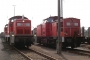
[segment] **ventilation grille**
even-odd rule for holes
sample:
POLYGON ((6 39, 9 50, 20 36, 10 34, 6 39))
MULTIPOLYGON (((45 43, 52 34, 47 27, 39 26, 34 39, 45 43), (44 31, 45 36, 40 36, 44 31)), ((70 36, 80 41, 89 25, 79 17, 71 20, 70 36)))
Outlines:
POLYGON ((23 34, 23 30, 22 29, 18 29, 17 32, 17 34, 23 34))
POLYGON ((25 29, 24 32, 24 34, 30 34, 30 29, 25 29))

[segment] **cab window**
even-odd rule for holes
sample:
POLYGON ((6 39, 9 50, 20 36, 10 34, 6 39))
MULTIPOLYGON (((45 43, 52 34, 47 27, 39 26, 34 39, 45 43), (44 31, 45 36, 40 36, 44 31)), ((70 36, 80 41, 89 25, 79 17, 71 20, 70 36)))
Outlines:
POLYGON ((17 23, 17 26, 22 26, 22 23, 17 23))
POLYGON ((30 26, 30 23, 27 23, 24 25, 29 26, 30 26))
POLYGON ((70 22, 67 22, 67 26, 70 26, 70 22))
POLYGON ((78 26, 78 23, 74 23, 74 26, 78 26))

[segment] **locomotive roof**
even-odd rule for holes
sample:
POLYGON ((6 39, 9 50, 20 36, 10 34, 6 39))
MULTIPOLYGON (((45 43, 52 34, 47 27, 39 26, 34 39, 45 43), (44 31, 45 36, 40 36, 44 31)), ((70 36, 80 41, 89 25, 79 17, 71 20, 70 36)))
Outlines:
POLYGON ((67 18, 63 18, 66 19, 78 19, 80 18, 69 17, 67 18))
MULTIPOLYGON (((14 16, 10 18, 9 19, 9 20, 16 19, 22 19, 22 16, 14 16)), ((26 17, 24 17, 24 19, 29 19, 26 17)))
MULTIPOLYGON (((48 18, 53 18, 53 20, 57 20, 58 18, 58 16, 51 16, 43 20, 44 21, 50 19, 48 18)), ((61 18, 62 18, 62 17, 61 16, 61 18)))
POLYGON ((59 17, 57 16, 51 16, 45 19, 44 20, 44 21, 50 18, 58 19, 57 18, 59 17))

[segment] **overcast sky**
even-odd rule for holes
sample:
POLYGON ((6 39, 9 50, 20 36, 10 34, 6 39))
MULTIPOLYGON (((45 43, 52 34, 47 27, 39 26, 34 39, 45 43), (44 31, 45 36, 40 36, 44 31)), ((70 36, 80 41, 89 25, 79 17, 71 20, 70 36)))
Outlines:
MULTIPOLYGON (((59 0, 0 0, 0 22, 1 20, 0 25, 0 32, 2 32, 4 28, 5 24, 9 23, 8 22, 8 19, 13 16, 14 16, 14 6, 12 5, 16 5, 15 8, 15 15, 23 15, 29 18, 32 22, 32 28, 37 26, 38 24, 42 23, 42 20, 50 16, 50 15, 53 16, 57 16, 57 1, 59 0)), ((81 21, 81 27, 84 26, 87 28, 88 27, 90 27, 90 0, 63 0, 63 15, 64 19, 66 17, 72 17, 79 18, 81 21)))

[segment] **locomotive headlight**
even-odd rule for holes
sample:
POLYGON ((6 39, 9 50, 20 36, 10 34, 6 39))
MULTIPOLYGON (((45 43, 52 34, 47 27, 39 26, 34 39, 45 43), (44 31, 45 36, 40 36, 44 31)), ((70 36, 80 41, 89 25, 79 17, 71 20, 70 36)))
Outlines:
POLYGON ((26 22, 24 20, 21 22, 26 22))
POLYGON ((36 36, 35 34, 34 36, 36 36))
POLYGON ((14 36, 13 34, 12 36, 14 36))

